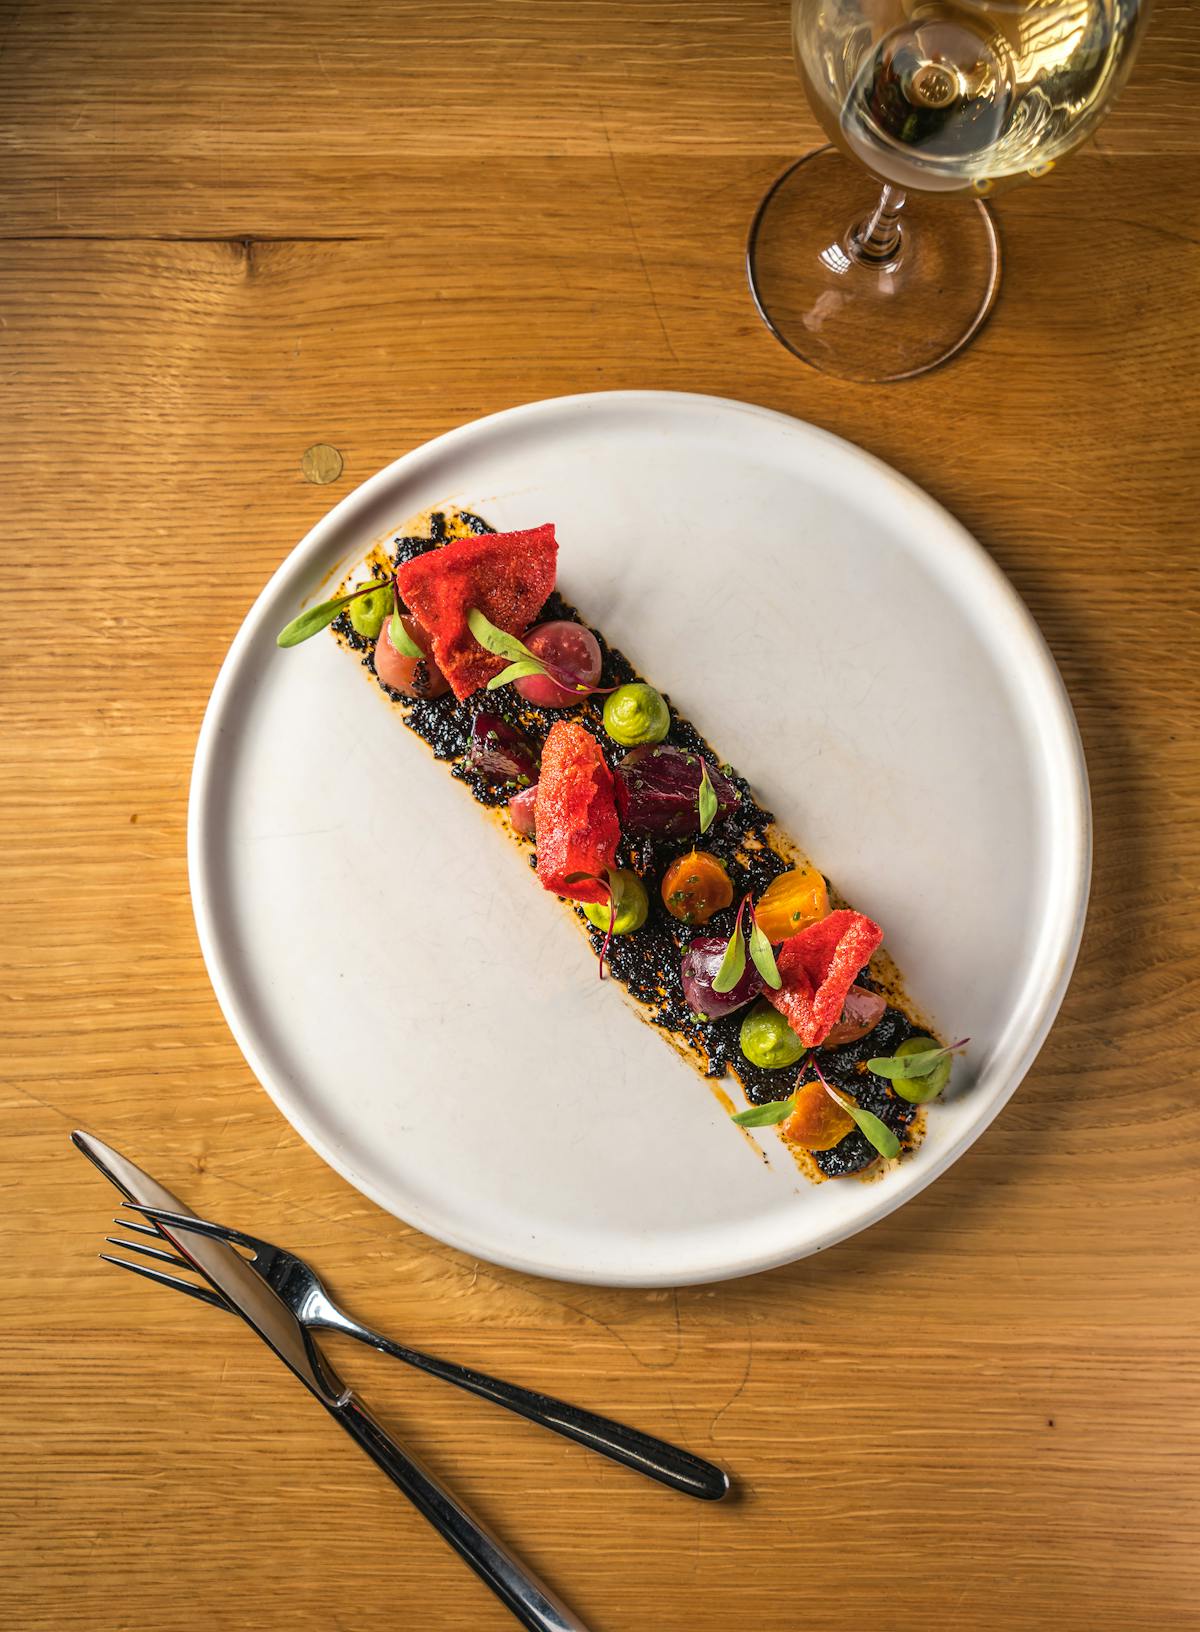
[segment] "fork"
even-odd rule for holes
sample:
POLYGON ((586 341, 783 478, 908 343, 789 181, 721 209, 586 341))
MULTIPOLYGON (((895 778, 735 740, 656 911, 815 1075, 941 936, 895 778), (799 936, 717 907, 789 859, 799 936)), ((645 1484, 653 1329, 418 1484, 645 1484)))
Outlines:
MULTIPOLYGON (((106 1237, 107 1243, 190 1272, 193 1267, 183 1258, 143 1239, 164 1240, 155 1226, 158 1222, 208 1236, 244 1250, 250 1267, 266 1281, 305 1327, 340 1332, 404 1362, 505 1408, 678 1491, 703 1500, 719 1500, 729 1491, 729 1477, 717 1466, 661 1440, 538 1391, 530 1390, 394 1342, 350 1317, 335 1302, 312 1267, 290 1251, 234 1228, 131 1202, 127 1204, 151 1223, 115 1218, 114 1224, 143 1240, 106 1237)), ((225 1300, 214 1290, 128 1259, 101 1252, 102 1259, 227 1311, 225 1300)))

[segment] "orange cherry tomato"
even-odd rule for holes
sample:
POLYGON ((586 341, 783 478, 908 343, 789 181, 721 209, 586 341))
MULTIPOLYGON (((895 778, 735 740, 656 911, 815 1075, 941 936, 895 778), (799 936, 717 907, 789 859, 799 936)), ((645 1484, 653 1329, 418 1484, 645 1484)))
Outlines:
POLYGON ((804 866, 780 875, 772 881, 755 906, 755 914, 759 926, 769 941, 776 944, 785 940, 810 924, 829 916, 830 909, 825 882, 821 874, 812 866, 804 866))
POLYGON ((672 916, 690 925, 703 925, 718 911, 730 905, 733 899, 732 884, 723 863, 711 853, 693 850, 672 863, 665 873, 661 888, 664 904, 672 916))
POLYGON ((831 1096, 819 1080, 814 1080, 797 1091, 793 1113, 782 1123, 781 1131, 786 1139, 809 1150, 827 1150, 838 1144, 855 1126, 853 1119, 831 1096))

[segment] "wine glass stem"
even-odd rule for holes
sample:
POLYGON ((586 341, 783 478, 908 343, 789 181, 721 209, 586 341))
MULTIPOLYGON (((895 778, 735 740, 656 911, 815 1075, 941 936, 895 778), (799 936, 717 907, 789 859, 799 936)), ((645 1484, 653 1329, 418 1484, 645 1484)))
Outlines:
POLYGON ((880 197, 873 211, 850 229, 846 244, 851 255, 862 264, 876 267, 899 261, 902 244, 900 218, 906 199, 904 190, 885 183, 882 187, 880 197))

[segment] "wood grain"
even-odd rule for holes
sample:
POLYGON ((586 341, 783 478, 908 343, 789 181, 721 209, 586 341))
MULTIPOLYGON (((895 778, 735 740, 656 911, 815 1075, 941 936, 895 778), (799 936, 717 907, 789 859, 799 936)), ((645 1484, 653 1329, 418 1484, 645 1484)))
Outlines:
POLYGON ((0 774, 3 1276, 4 1377, 0 1605, 21 1632, 358 1632, 382 1626, 503 1631, 508 1617, 237 1326, 96 1263, 110 1196, 66 1143, 73 1124, 103 1132, 209 1213, 287 1241, 314 1259, 357 1313, 415 1342, 614 1413, 722 1459, 738 1479, 738 1502, 701 1509, 368 1354, 337 1352, 351 1379, 600 1632, 963 1628, 1081 1632, 1199 1626, 1195 1027, 1200 976, 1198 417, 1196 171, 1200 150, 1200 28, 1193 7, 1163 0, 1132 85, 1093 149, 999 205, 1007 267, 999 309, 977 344, 949 369, 899 388, 846 387, 790 360, 753 317, 740 264, 747 220, 772 175, 816 137, 789 63, 781 0, 541 0, 537 3, 122 0, 3 4, 0 37, 4 617, 0 774), (381 1213, 317 1161, 258 1090, 222 1023, 193 938, 183 833, 191 752, 210 683, 244 611, 282 554, 332 502, 389 459, 460 421, 534 397, 623 385, 717 392, 792 412, 849 437, 914 477, 956 513, 1011 575, 1050 639, 1080 716, 1096 800, 1096 884, 1082 958, 1060 1020, 1022 1091, 982 1142, 904 1211, 828 1255, 745 1282, 670 1293, 608 1291, 536 1281, 469 1261, 381 1213), (317 442, 339 450, 345 471, 326 489, 305 481, 300 459, 317 442))

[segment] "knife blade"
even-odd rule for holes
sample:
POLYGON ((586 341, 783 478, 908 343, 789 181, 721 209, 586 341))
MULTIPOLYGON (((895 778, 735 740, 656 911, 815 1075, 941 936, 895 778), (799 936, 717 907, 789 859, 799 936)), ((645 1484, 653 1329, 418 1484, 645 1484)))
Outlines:
MULTIPOLYGON (((586 1627, 563 1602, 413 1456, 402 1448, 342 1384, 314 1341, 289 1308, 231 1245, 182 1227, 178 1222, 157 1220, 159 1230, 247 1322, 316 1397, 330 1415, 375 1462, 529 1632, 589 1632, 586 1627)), ((133 1206, 192 1217, 186 1204, 112 1147, 79 1129, 71 1140, 133 1206)))
MULTIPOLYGON (((302 1324, 271 1287, 254 1272, 232 1245, 187 1230, 159 1223, 158 1228, 322 1402, 335 1408, 344 1404, 349 1393, 302 1324)), ((129 1202, 187 1216, 192 1210, 147 1173, 106 1143, 81 1130, 72 1132, 72 1142, 110 1181, 129 1202)))

